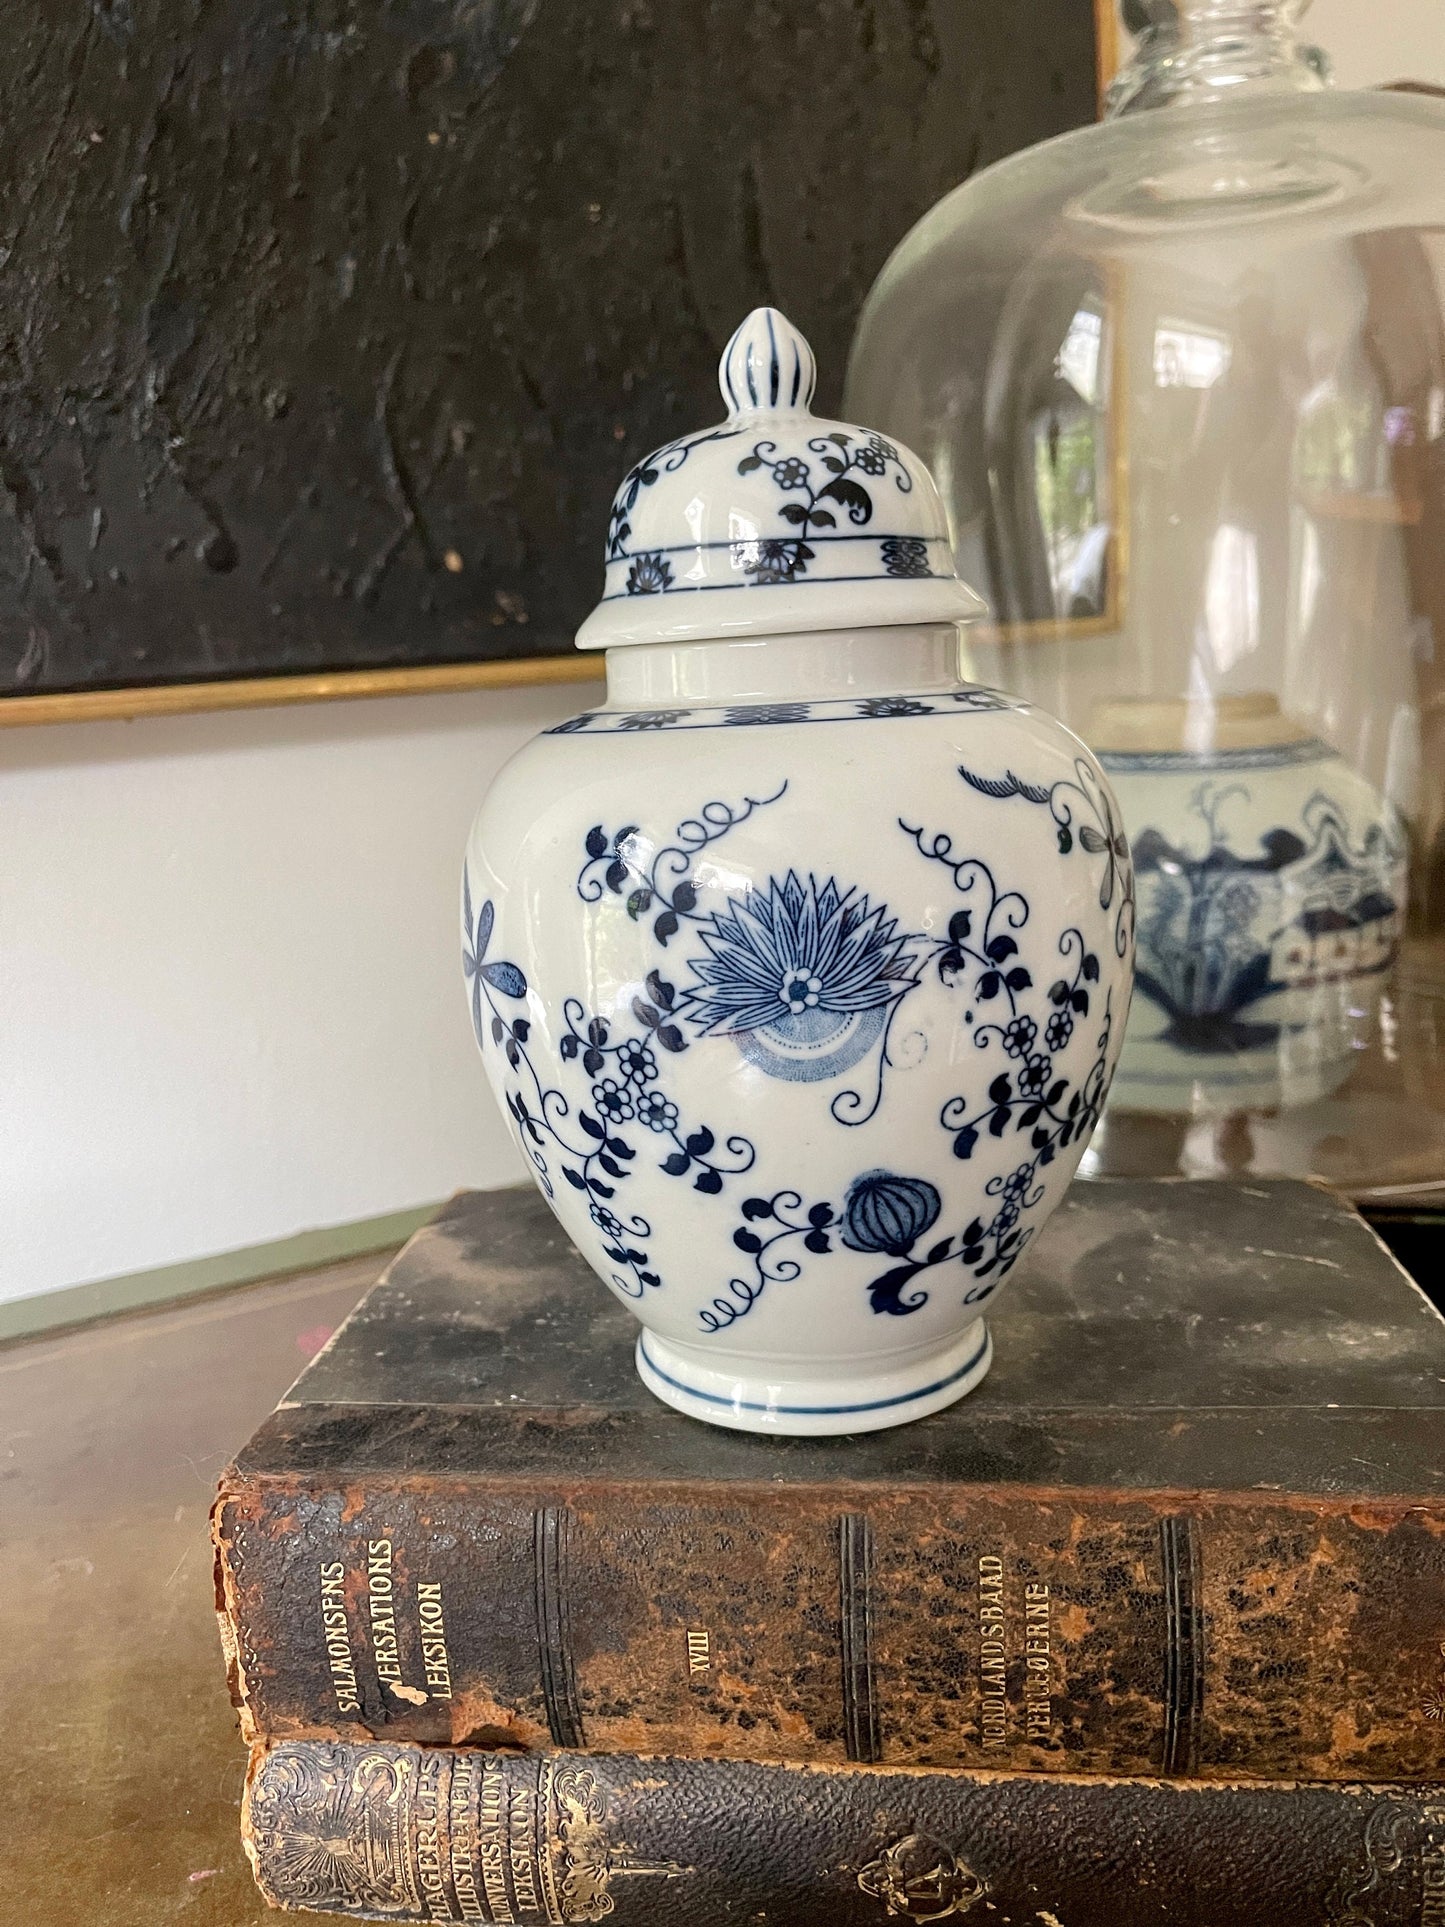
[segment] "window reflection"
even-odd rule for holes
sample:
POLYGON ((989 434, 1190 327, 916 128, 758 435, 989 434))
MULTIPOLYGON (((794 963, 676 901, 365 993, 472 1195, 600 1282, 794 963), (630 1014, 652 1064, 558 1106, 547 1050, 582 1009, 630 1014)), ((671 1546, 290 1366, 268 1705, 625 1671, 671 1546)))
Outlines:
POLYGON ((1208 389, 1220 380, 1230 367, 1231 350, 1228 338, 1220 332, 1169 320, 1161 320, 1154 333, 1153 368, 1156 387, 1165 388, 1208 389))
POLYGON ((1097 615, 1106 607, 1110 538, 1105 474, 1107 423, 1102 411, 1103 316, 1097 309, 1082 305, 1073 315, 1055 359, 1055 381, 1050 404, 1032 417, 1033 493, 1046 560, 1054 614, 1067 619, 1097 615))
POLYGON ((1260 614, 1260 575, 1257 539, 1253 532, 1225 522, 1216 528, 1211 544, 1205 584, 1204 621, 1208 651, 1216 673, 1222 676, 1258 646, 1260 614))

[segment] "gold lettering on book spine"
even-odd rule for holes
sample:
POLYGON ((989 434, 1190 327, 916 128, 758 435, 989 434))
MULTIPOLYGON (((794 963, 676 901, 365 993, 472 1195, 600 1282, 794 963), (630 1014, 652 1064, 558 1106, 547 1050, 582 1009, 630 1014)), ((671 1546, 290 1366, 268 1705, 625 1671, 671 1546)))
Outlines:
POLYGON ((447 1645, 441 1584, 423 1581, 417 1583, 416 1592, 422 1663, 425 1669, 427 1684, 433 1697, 450 1700, 452 1696, 450 1658, 447 1645))
POLYGON ((1050 1590, 1045 1582, 1030 1580, 1024 1584, 1024 1657, 1025 1663, 1024 1704, 1027 1740, 1045 1745, 1051 1740, 1053 1723, 1052 1682, 1053 1663, 1050 1590))
POLYGON ((477 1794, 473 1755, 462 1752, 453 1759, 448 1801, 449 1849, 453 1889, 461 1919, 465 1921, 486 1922, 487 1915, 477 1887, 475 1810, 477 1794))
POLYGON ((984 1748, 994 1750, 1005 1747, 1008 1737, 1007 1674, 1004 1601, 1004 1563, 998 1555, 981 1555, 978 1560, 978 1584, 977 1605, 979 1638, 980 1738, 984 1748))
POLYGON ((538 1863, 538 1805, 537 1788, 533 1785, 512 1785, 510 1796, 509 1819, 511 1872, 517 1912, 520 1920, 543 1914, 538 1863))
POLYGON ((505 1761, 487 1759, 482 1762, 477 1831, 477 1861, 490 1920, 504 1927, 513 1927, 516 1917, 512 1909, 508 1885, 508 1874, 511 1858, 509 1789, 505 1761))
POLYGON ((387 1538, 367 1542, 367 1598, 376 1671, 379 1680, 385 1683, 401 1682, 400 1656, 395 1615, 392 1542, 387 1538))
POLYGON ((338 1714, 343 1717, 359 1716, 361 1709, 349 1628, 344 1586, 346 1565, 340 1559, 321 1563, 319 1571, 321 1624, 323 1643, 338 1714))
POLYGON ((370 1749, 316 1742, 282 1742, 261 1762, 247 1798, 247 1842, 263 1891, 280 1906, 489 1923, 489 1927, 563 1926, 602 1921, 615 1910, 614 1883, 626 1877, 682 1878, 694 1870, 679 1865, 646 1861, 615 1837, 606 1792, 590 1768, 563 1758, 529 1759, 383 1745, 370 1749))
POLYGON ((428 1920, 450 1921, 455 1918, 450 1899, 449 1868, 446 1863, 446 1794, 442 1786, 444 1755, 422 1751, 417 1756, 413 1795, 414 1824, 412 1834, 415 1870, 428 1920))

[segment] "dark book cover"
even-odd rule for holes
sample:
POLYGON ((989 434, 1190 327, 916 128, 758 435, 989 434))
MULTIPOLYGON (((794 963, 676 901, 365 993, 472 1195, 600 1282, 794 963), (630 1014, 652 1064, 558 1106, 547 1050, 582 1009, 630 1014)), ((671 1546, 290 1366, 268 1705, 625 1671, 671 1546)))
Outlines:
POLYGON ((248 1781, 242 1833, 261 1888, 272 1904, 390 1920, 531 1923, 611 1922, 613 1927, 703 1927, 703 1923, 779 1923, 779 1927, 885 1927, 886 1921, 963 1919, 1079 1927, 1432 1927, 1445 1920, 1445 1806, 1439 1787, 1220 1785, 600 1756, 487 1754, 468 1750, 295 1741, 256 1750, 248 1781))
POLYGON ((1301 1182, 1076 1184, 993 1317, 997 1362, 982 1387, 949 1410, 895 1431, 831 1440, 760 1438, 706 1427, 656 1403, 633 1374, 634 1322, 576 1254, 532 1191, 461 1195, 411 1242, 224 1475, 216 1510, 218 1599, 234 1691, 249 1738, 330 1737, 1050 1772, 1379 1781, 1445 1778, 1445 1323, 1351 1208, 1301 1182))

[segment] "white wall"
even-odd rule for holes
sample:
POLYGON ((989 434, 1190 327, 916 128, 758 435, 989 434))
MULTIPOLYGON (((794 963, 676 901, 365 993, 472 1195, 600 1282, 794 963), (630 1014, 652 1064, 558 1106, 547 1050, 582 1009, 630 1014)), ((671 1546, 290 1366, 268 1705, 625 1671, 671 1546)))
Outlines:
MULTIPOLYGON (((455 891, 469 819, 499 762, 535 730, 583 705, 588 692, 564 687, 0 733, 0 1300, 198 1257, 427 1202, 462 1184, 495 1185, 521 1174, 473 1054, 459 974, 455 891)), ((1331 53, 1341 85, 1367 85, 1404 76, 1445 81, 1445 0, 1315 0, 1308 29, 1331 53)))
POLYGON ((1369 87, 1407 78, 1445 85, 1445 0, 1313 0, 1301 26, 1306 37, 1329 53, 1336 85, 1343 87, 1369 87))
POLYGON ((457 899, 462 848, 470 820, 498 764, 536 730, 587 704, 587 685, 0 732, 0 1300, 205 1255, 428 1202, 461 1185, 495 1185, 522 1176, 472 1044, 460 972, 457 899))

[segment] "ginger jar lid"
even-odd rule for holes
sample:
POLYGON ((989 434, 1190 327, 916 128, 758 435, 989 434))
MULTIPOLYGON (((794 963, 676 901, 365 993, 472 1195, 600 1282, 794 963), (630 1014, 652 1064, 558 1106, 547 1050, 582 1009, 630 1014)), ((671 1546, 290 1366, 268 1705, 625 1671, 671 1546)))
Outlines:
POLYGON ((718 378, 729 413, 721 425, 674 440, 631 469, 614 498, 608 531, 604 596, 577 633, 577 647, 585 649, 816 630, 966 621, 985 612, 985 604, 956 574, 943 504, 925 464, 911 451, 866 428, 819 419, 810 412, 816 366, 810 346, 778 310, 756 308, 734 333, 721 358, 718 378))

